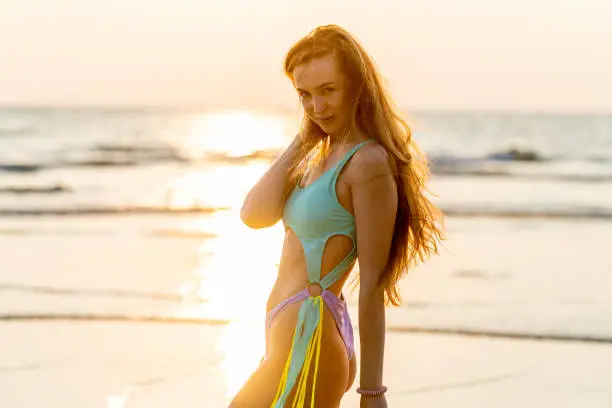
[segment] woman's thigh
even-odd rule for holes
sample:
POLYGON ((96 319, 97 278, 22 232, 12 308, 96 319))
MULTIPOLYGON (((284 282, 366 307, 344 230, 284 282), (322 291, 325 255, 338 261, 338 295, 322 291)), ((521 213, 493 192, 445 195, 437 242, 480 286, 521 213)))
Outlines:
POLYGON ((275 396, 278 382, 282 373, 282 368, 275 367, 271 360, 268 359, 263 361, 242 387, 230 404, 229 408, 269 408, 275 396))
POLYGON ((262 407, 269 408, 276 394, 278 385, 286 363, 286 359, 290 350, 293 333, 297 319, 297 308, 292 305, 285 310, 277 315, 270 331, 270 335, 268 338, 269 344, 266 344, 267 355, 234 398, 229 408, 257 408, 262 407), (288 327, 292 316, 294 320, 293 328, 288 327))
MULTIPOLYGON (((269 333, 268 355, 255 372, 245 384, 232 403, 231 408, 254 407, 269 407, 276 394, 277 389, 290 349, 300 304, 295 304, 288 307, 276 316, 269 333)), ((326 309, 323 319, 323 327, 322 340, 315 392, 315 406, 322 408, 328 408, 337 407, 343 395, 354 379, 355 371, 354 361, 349 362, 347 352, 343 341, 330 312, 326 309)), ((306 389, 306 402, 309 407, 314 377, 314 363, 311 367, 306 389)), ((289 407, 293 399, 294 389, 288 399, 289 407)))

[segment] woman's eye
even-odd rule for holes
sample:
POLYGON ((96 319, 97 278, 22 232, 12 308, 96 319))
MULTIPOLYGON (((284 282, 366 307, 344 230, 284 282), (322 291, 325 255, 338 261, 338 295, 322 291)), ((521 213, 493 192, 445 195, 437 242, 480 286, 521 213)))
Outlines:
POLYGON ((331 92, 335 89, 328 87, 326 88, 324 88, 324 92, 327 93, 331 92))
POLYGON ((299 94, 300 98, 304 98, 308 96, 309 95, 305 92, 300 92, 299 94))

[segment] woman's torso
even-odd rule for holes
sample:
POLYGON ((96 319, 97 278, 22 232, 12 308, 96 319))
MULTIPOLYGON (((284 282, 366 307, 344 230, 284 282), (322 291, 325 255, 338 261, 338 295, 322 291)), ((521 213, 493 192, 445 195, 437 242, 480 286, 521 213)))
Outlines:
MULTIPOLYGON (((288 198, 283 216, 286 231, 277 278, 268 300, 267 308, 268 312, 288 298, 306 288, 309 283, 318 280, 326 290, 339 298, 356 259, 356 228, 353 215, 353 205, 350 188, 351 158, 366 141, 353 146, 347 146, 332 153, 323 165, 308 172, 288 198)), ((333 406, 332 401, 339 401, 352 384, 356 375, 356 362, 340 332, 333 315, 328 307, 323 307, 320 360, 334 363, 321 365, 318 372, 316 406, 333 406)), ((299 302, 290 305, 277 314, 270 326, 268 341, 266 345, 267 355, 271 364, 280 370, 289 354, 301 306, 299 302)), ((290 393, 289 400, 293 399, 295 388, 290 393)))
MULTIPOLYGON (((285 299, 305 288, 309 282, 307 262, 306 257, 313 254, 306 253, 303 243, 291 226, 285 225, 285 234, 282 253, 277 277, 269 298, 267 307, 268 311, 285 299)), ((350 160, 340 169, 334 186, 334 179, 327 176, 329 170, 333 170, 346 156, 354 146, 349 146, 332 153, 322 165, 308 171, 301 183, 302 188, 298 185, 296 189, 305 191, 312 187, 318 187, 312 183, 329 183, 333 193, 334 187, 338 205, 347 213, 347 217, 352 217, 353 211, 353 205, 349 183, 352 164, 350 160)), ((315 257, 311 262, 320 262, 320 278, 322 279, 331 272, 353 250, 356 243, 350 236, 338 233, 332 236, 326 241, 320 258, 315 257)), ((345 272, 334 281, 327 289, 336 296, 340 297, 350 271, 355 263, 355 258, 351 256, 345 272)), ((350 222, 355 224, 351 218, 350 222)))

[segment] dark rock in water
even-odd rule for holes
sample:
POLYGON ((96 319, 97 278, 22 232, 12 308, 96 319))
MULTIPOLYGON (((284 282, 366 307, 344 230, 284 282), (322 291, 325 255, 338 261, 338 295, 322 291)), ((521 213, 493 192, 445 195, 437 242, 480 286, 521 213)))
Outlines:
POLYGON ((60 193, 71 192, 72 190, 66 186, 58 185, 53 186, 37 187, 14 187, 0 188, 0 193, 23 194, 47 194, 60 193))
POLYGON ((142 149, 137 149, 136 147, 130 146, 123 146, 107 145, 99 144, 101 145, 92 146, 90 149, 93 151, 109 152, 132 153, 140 150, 142 149))
POLYGON ((120 145, 102 144, 91 147, 91 150, 95 151, 117 153, 148 153, 171 152, 174 150, 165 146, 156 146, 152 145, 148 146, 140 145, 120 145))
POLYGON ((71 166, 94 167, 101 167, 124 166, 134 166, 138 164, 138 162, 134 160, 124 159, 126 160, 118 159, 91 159, 82 161, 79 162, 75 161, 70 163, 71 166))
POLYGON ((42 166, 34 164, 6 164, 4 165, 0 164, 0 171, 15 172, 32 172, 39 171, 42 167, 42 166))
POLYGON ((89 150, 102 154, 104 158, 121 158, 125 160, 129 159, 134 161, 143 163, 147 162, 170 161, 185 161, 184 157, 174 148, 170 146, 160 145, 119 145, 101 144, 93 147, 89 150))
POLYGON ((522 151, 518 149, 513 148, 506 152, 496 153, 489 156, 490 159, 498 160, 519 161, 543 161, 544 159, 536 153, 531 151, 522 151))

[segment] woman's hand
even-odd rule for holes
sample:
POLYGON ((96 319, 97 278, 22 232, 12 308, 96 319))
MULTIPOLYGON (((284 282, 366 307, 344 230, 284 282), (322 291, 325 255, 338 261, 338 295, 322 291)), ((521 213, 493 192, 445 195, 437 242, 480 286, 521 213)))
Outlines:
POLYGON ((290 177, 293 171, 322 139, 325 135, 319 126, 307 117, 305 116, 301 131, 296 135, 291 143, 283 152, 249 192, 241 208, 240 217, 246 225, 252 228, 264 228, 272 226, 282 218, 284 205, 295 184, 290 177))
POLYGON ((368 397, 362 396, 360 402, 360 408, 386 408, 388 407, 385 396, 381 395, 382 396, 374 397, 368 397))

